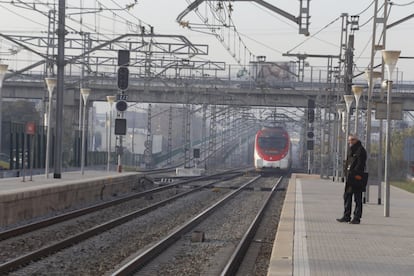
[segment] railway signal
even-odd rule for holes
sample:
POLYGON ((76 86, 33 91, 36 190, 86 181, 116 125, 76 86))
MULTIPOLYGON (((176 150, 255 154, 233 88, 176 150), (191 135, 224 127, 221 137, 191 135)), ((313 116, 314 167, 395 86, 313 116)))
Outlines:
POLYGON ((129 82, 129 70, 127 66, 129 65, 130 61, 130 51, 128 50, 119 50, 118 53, 118 66, 120 66, 118 69, 118 88, 123 91, 127 90, 129 82))
POLYGON ((122 139, 125 134, 126 136, 127 128, 127 124, 126 120, 123 115, 127 108, 127 95, 123 92, 128 89, 129 81, 129 71, 128 67, 130 62, 130 50, 118 50, 118 66, 120 66, 117 71, 118 75, 117 84, 119 89, 121 90, 117 96, 116 108, 118 112, 118 117, 120 118, 115 119, 115 135, 119 135, 119 145, 116 147, 120 150, 117 151, 118 159, 118 172, 122 172, 121 157, 123 153, 122 139))
POLYGON ((315 105, 315 101, 310 99, 308 101, 308 111, 307 109, 308 121, 309 123, 313 123, 314 122, 315 112, 314 114, 315 105))
POLYGON ((118 88, 123 91, 127 90, 129 82, 129 69, 126 67, 119 67, 118 70, 118 80, 117 85, 118 83, 118 88))
POLYGON ((308 121, 309 123, 313 123, 314 121, 315 116, 314 113, 314 109, 308 109, 308 121))
POLYGON ((128 106, 126 101, 124 100, 120 100, 116 102, 116 107, 117 111, 122 112, 126 111, 126 110, 128 106))
POLYGON ((312 140, 308 140, 307 143, 307 150, 310 151, 314 149, 314 141, 312 140))
POLYGON ((130 62, 130 51, 128 50, 118 50, 118 66, 128 66, 130 62))
POLYGON ((126 119, 124 118, 116 118, 115 121, 115 135, 126 135, 127 125, 126 119))

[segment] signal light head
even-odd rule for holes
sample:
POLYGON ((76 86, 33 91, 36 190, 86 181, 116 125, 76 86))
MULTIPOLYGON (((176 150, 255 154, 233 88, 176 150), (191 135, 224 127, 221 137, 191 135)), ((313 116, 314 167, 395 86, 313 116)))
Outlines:
POLYGON ((125 90, 128 88, 129 78, 129 69, 126 67, 121 67, 119 68, 118 69, 118 88, 121 90, 125 90))
POLYGON ((126 111, 126 110, 128 106, 126 101, 120 100, 121 101, 117 101, 116 104, 116 110, 120 112, 122 112, 126 111))
POLYGON ((315 117, 314 113, 314 109, 308 109, 308 121, 309 123, 313 123, 314 121, 314 117, 315 117))

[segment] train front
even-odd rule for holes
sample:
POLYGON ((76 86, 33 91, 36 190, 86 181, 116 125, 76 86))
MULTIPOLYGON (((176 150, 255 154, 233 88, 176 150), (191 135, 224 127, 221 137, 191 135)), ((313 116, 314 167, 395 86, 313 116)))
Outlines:
POLYGON ((256 171, 263 172, 286 172, 290 169, 291 165, 291 154, 290 145, 291 145, 289 136, 286 130, 282 128, 263 128, 257 132, 255 139, 254 158, 254 164, 256 171))

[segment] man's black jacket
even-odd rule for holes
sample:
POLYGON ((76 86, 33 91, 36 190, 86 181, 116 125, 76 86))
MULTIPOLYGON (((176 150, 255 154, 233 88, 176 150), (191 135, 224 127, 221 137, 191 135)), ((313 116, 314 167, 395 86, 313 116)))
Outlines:
POLYGON ((355 180, 355 176, 359 174, 362 178, 362 175, 365 170, 367 155, 366 151, 362 145, 360 141, 358 141, 348 149, 348 152, 345 166, 345 173, 347 181, 346 182, 346 191, 348 187, 352 187, 352 190, 360 190, 358 189, 364 190, 360 183, 355 180))

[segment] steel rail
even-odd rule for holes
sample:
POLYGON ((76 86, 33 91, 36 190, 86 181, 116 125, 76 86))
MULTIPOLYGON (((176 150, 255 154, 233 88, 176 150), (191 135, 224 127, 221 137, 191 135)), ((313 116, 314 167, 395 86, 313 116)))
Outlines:
POLYGON ((270 200, 279 186, 283 178, 284 177, 280 177, 279 179, 273 187, 253 221, 245 233, 225 266, 220 275, 223 276, 236 275, 237 271, 240 266, 247 251, 255 235, 263 217, 268 205, 269 205, 270 200))

